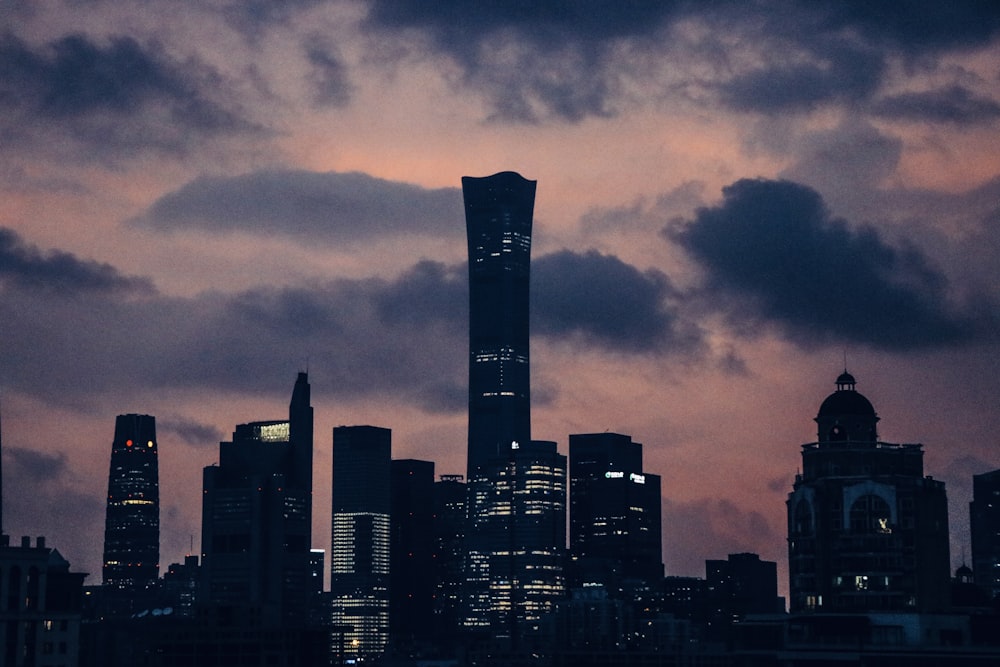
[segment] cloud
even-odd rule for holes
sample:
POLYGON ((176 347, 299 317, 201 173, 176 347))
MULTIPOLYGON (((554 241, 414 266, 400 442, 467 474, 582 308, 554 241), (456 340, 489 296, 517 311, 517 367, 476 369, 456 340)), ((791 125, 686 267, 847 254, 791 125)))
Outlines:
POLYGON ((157 418, 158 439, 163 440, 165 434, 171 434, 177 437, 186 444, 199 446, 204 445, 215 445, 223 439, 224 435, 220 430, 213 426, 197 422, 178 415, 157 418))
POLYGON ((803 5, 821 8, 824 19, 821 27, 831 31, 853 30, 874 42, 911 54, 971 48, 985 45, 1000 33, 1000 7, 988 0, 958 0, 946 4, 932 0, 910 0, 902 2, 883 0, 872 2, 828 3, 821 0, 807 0, 803 5))
POLYGON ((673 342, 675 348, 689 349, 694 342, 683 335, 676 314, 669 308, 669 301, 678 297, 665 274, 655 270, 641 271, 613 256, 591 251, 581 254, 565 250, 538 258, 532 264, 532 324, 534 333, 556 340, 577 339, 595 347, 625 352, 660 352, 673 342))
POLYGON ((976 333, 972 319, 956 312, 948 302, 946 277, 930 265, 925 255, 916 247, 891 247, 872 226, 851 227, 843 220, 831 217, 817 191, 792 182, 744 179, 724 188, 721 205, 699 209, 687 225, 671 226, 664 232, 700 262, 706 272, 707 292, 715 307, 727 309, 731 317, 772 322, 798 343, 853 342, 891 350, 953 345, 968 340, 976 333))
POLYGON ((288 236, 309 244, 355 242, 383 235, 428 235, 441 236, 461 233, 453 221, 462 217, 461 192, 456 188, 425 189, 418 186, 376 178, 360 173, 320 173, 296 170, 270 170, 229 177, 203 176, 160 198, 131 223, 161 231, 196 229, 218 233, 239 231, 272 236, 288 236))
POLYGON ((217 99, 225 86, 217 72, 195 61, 175 62, 157 47, 144 47, 129 36, 117 36, 100 43, 83 34, 67 35, 36 49, 10 33, 0 36, 0 129, 9 141, 33 146, 48 137, 69 136, 86 148, 77 150, 78 157, 96 158, 122 157, 136 150, 148 149, 171 154, 185 154, 207 138, 245 133, 262 134, 264 129, 245 119, 232 102, 217 99))
POLYGON ((68 471, 65 454, 59 453, 53 455, 21 448, 8 446, 4 448, 3 453, 11 458, 5 474, 10 477, 25 480, 30 480, 31 484, 44 484, 62 480, 68 471))
POLYGON ((646 0, 622 4, 603 1, 531 3, 508 0, 477 4, 474 9, 461 2, 414 3, 397 0, 374 0, 365 25, 376 32, 420 32, 426 35, 436 51, 447 54, 463 69, 463 83, 488 93, 498 119, 531 123, 548 116, 575 122, 590 116, 607 116, 615 114, 615 100, 620 93, 619 73, 613 63, 623 42, 654 36, 683 3, 646 0))
MULTIPOLYGON (((6 381, 18 391, 81 404, 118 391, 171 388, 198 389, 238 393, 285 392, 291 373, 308 362, 318 390, 329 396, 392 396, 431 412, 458 412, 466 408, 468 300, 467 270, 464 264, 451 266, 422 260, 393 279, 347 279, 278 288, 263 286, 234 293, 208 292, 191 297, 169 297, 148 289, 124 299, 114 290, 77 290, 68 299, 62 292, 38 290, 21 282, 10 282, 0 303, 0 337, 5 341, 6 381)), ((541 257, 534 263, 533 328, 536 336, 623 353, 657 353, 667 349, 690 349, 699 339, 681 326, 670 305, 676 297, 665 276, 655 271, 642 272, 612 256, 563 252, 541 257)), ((160 424, 187 442, 217 440, 216 435, 178 418, 160 424)), ((113 268, 100 265, 102 274, 117 276, 113 268)))
POLYGON ((310 69, 307 75, 307 79, 313 91, 313 101, 316 106, 341 108, 346 106, 350 100, 352 89, 346 67, 337 53, 335 48, 327 44, 320 37, 315 37, 306 41, 303 47, 310 69))
POLYGON ((147 294, 153 291, 152 283, 144 278, 124 276, 116 269, 110 265, 77 258, 70 253, 55 251, 44 253, 32 246, 24 243, 17 233, 9 229, 0 228, 0 287, 15 285, 31 289, 44 290, 66 294, 93 291, 114 293, 119 295, 128 293, 147 294))
MULTIPOLYGON (((885 68, 883 57, 875 51, 853 47, 839 41, 828 43, 819 40, 813 43, 802 43, 811 54, 804 62, 790 64, 783 59, 764 67, 741 73, 720 85, 721 99, 724 104, 735 110, 775 114, 812 111, 822 106, 834 103, 852 103, 869 98, 879 87, 885 68)), ((787 55, 781 50, 782 58, 787 55)))
POLYGON ((969 125, 992 122, 1000 117, 1000 103, 990 97, 978 96, 968 89, 959 85, 919 92, 908 92, 886 97, 873 104, 873 113, 880 117, 898 120, 938 123, 949 123, 957 125, 969 125))
POLYGON ((706 559, 725 559, 729 554, 749 552, 760 554, 763 560, 780 560, 782 554, 779 545, 784 543, 783 536, 773 530, 764 515, 756 511, 746 511, 728 499, 698 499, 686 502, 679 502, 664 498, 662 513, 663 535, 663 553, 666 575, 682 573, 688 576, 704 576, 706 559))

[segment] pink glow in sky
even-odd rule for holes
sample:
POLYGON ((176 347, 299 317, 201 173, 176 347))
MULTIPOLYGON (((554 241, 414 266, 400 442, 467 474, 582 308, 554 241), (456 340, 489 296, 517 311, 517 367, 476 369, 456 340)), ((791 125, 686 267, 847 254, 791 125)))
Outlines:
POLYGON ((100 2, 8 3, 0 47, 0 395, 3 410, 4 532, 44 536, 92 583, 99 583, 108 459, 116 414, 136 412, 156 415, 161 461, 161 565, 179 561, 199 541, 201 473, 239 422, 283 417, 297 371, 308 367, 316 412, 316 548, 329 548, 330 430, 341 423, 391 427, 394 456, 434 460, 440 475, 464 471, 467 342, 464 227, 459 178, 513 170, 537 182, 532 273, 533 436, 567 446, 569 433, 617 430, 644 444, 645 468, 662 476, 666 573, 704 576, 704 561, 747 550, 778 562, 785 591, 785 501, 800 461, 800 445, 816 438, 813 418, 845 363, 879 413, 881 439, 925 445, 925 473, 948 483, 954 565, 967 558, 971 476, 1000 466, 1000 10, 971 2, 851 3, 833 10, 822 3, 553 2, 413 3, 393 0, 183 3, 151 1, 139 7, 100 2))

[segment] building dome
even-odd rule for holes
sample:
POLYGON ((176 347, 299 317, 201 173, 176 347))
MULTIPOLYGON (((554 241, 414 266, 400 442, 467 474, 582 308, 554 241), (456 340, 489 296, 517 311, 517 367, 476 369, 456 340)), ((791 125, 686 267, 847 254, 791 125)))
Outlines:
POLYGON ((876 417, 876 412, 870 401, 863 395, 857 392, 855 388, 856 382, 855 378, 845 370, 836 380, 837 390, 823 401, 819 410, 818 417, 833 417, 846 415, 870 417, 876 417))
POLYGON ((836 380, 837 390, 826 398, 821 405, 815 421, 819 424, 819 441, 859 440, 874 441, 877 437, 875 426, 879 419, 873 406, 869 400, 855 389, 856 379, 845 370, 836 380))

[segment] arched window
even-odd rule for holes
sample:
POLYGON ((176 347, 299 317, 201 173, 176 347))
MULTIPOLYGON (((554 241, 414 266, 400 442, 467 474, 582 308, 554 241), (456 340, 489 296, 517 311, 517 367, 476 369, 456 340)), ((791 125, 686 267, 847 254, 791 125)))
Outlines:
POLYGON ((859 497, 850 507, 850 528, 853 533, 860 533, 875 534, 879 533, 886 534, 892 532, 890 507, 885 500, 875 494, 869 494, 859 497))

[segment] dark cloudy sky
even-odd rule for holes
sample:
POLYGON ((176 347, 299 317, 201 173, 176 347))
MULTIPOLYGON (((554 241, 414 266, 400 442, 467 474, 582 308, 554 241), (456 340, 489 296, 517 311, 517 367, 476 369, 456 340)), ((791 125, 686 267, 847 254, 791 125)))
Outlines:
POLYGON ((846 364, 878 411, 883 440, 925 444, 925 472, 948 483, 954 564, 967 557, 971 476, 1000 467, 1000 7, 987 1, 762 2, 464 2, 231 0, 133 3, 0 1, 0 399, 3 411, 4 531, 45 536, 94 584, 99 581, 108 457, 117 413, 155 414, 161 455, 162 566, 198 550, 201 472, 237 423, 284 416, 296 372, 308 367, 316 410, 316 547, 328 547, 331 427, 371 423, 393 429, 393 456, 435 460, 438 474, 464 471, 467 354, 465 239, 459 178, 512 170, 538 182, 532 270, 533 436, 557 441, 565 454, 569 434, 613 430, 644 443, 646 468, 663 476, 666 573, 704 575, 704 560, 750 550, 785 567, 785 500, 800 462, 800 445, 815 438, 814 415, 846 364))

